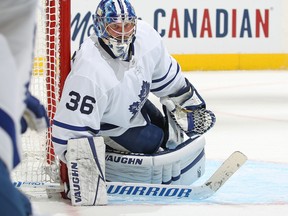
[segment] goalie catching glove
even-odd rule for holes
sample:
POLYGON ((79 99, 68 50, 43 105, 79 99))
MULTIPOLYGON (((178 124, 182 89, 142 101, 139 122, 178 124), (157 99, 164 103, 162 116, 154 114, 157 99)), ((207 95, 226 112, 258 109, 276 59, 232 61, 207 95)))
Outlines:
POLYGON ((167 114, 171 116, 175 122, 187 135, 187 136, 191 137, 198 134, 202 134, 209 130, 214 124, 216 120, 214 113, 206 109, 206 105, 204 101, 197 91, 187 79, 186 80, 187 86, 181 89, 177 92, 166 97, 161 97, 160 101, 165 107, 169 111, 167 114))

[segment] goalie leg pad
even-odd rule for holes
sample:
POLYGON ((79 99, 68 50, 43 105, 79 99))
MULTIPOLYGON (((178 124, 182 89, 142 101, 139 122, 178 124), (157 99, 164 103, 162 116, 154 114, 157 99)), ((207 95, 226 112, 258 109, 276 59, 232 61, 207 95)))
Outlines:
POLYGON ((151 155, 143 154, 124 153, 112 151, 107 151, 105 159, 106 161, 106 178, 108 181, 121 182, 145 183, 160 184, 166 184, 189 185, 196 181, 204 174, 205 168, 205 156, 204 149, 205 141, 204 137, 196 137, 198 138, 190 139, 177 146, 177 149, 161 151, 151 155))
POLYGON ((73 139, 68 141, 67 152, 66 156, 67 160, 68 175, 71 195, 71 199, 72 205, 79 206, 107 205, 107 195, 105 177, 105 145, 102 137, 88 137, 90 138, 73 139))

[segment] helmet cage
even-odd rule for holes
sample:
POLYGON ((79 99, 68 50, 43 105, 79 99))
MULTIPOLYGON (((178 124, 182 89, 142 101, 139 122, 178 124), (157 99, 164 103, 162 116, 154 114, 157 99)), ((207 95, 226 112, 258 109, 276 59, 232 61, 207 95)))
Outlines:
POLYGON ((127 43, 131 43, 136 33, 136 31, 137 17, 127 17, 127 15, 124 19, 120 16, 116 17, 94 17, 94 28, 97 36, 102 39, 116 43, 121 44, 127 43))

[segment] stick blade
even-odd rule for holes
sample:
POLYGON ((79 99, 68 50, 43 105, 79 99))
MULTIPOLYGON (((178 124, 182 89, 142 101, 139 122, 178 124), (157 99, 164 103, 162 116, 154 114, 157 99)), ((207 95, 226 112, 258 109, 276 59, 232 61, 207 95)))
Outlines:
POLYGON ((244 164, 247 160, 248 159, 246 155, 239 151, 235 151, 227 158, 213 175, 206 181, 205 185, 209 187, 213 192, 215 192, 220 188, 221 188, 224 183, 244 164))

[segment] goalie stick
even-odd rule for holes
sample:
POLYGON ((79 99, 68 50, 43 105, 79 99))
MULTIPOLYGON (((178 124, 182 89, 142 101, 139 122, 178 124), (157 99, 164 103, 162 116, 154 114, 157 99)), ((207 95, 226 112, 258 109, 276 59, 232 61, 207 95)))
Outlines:
MULTIPOLYGON (((247 156, 240 152, 236 151, 230 155, 214 173, 204 184, 197 186, 171 185, 155 184, 135 183, 113 182, 107 182, 107 191, 109 196, 125 196, 136 197, 167 198, 184 198, 194 200, 204 199, 208 198, 221 188, 228 179, 247 161, 247 156)), ((19 188, 24 187, 31 187, 35 188, 40 187, 44 187, 48 189, 55 190, 58 192, 64 190, 63 185, 58 184, 54 183, 34 182, 23 182, 19 181, 14 183, 15 187, 19 188)))
POLYGON ((186 198, 194 200, 205 199, 213 195, 220 188, 221 188, 226 181, 247 161, 247 157, 242 153, 238 151, 231 154, 215 172, 205 183, 199 186, 168 185, 158 184, 129 183, 117 182, 107 182, 107 191, 109 195, 117 196, 152 197, 166 198, 170 197, 175 198, 186 198))

